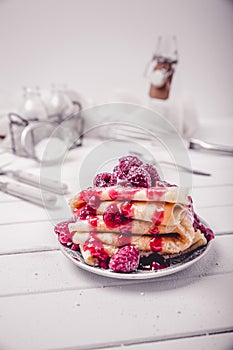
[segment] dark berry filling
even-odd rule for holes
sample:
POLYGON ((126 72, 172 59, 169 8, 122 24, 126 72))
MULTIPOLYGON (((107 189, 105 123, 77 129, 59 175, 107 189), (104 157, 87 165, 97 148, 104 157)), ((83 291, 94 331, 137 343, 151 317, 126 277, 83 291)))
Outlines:
POLYGON ((155 270, 155 271, 166 268, 170 266, 169 262, 165 260, 162 256, 157 253, 153 253, 148 256, 144 256, 140 258, 139 267, 137 267, 141 270, 155 270))

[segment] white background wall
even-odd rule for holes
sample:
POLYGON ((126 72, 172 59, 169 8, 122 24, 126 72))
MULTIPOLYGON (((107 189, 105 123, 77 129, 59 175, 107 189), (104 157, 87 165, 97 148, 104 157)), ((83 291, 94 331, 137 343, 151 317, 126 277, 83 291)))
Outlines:
POLYGON ((123 90, 142 97, 148 92, 148 85, 143 76, 145 65, 152 55, 158 34, 176 34, 179 42, 180 61, 174 81, 173 92, 191 94, 195 100, 202 118, 233 115, 233 0, 227 0, 35 0, 0 0, 0 108, 5 108, 8 102, 6 96, 12 96, 24 85, 37 84, 46 89, 53 82, 66 84, 99 103, 112 98, 117 90, 123 90))

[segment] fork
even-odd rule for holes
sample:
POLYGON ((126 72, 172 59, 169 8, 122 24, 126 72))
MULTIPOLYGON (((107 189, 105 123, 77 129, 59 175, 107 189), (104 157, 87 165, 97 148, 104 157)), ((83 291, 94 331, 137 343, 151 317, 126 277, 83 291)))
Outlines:
MULTIPOLYGON (((195 175, 210 176, 211 176, 211 174, 206 172, 201 171, 192 169, 182 165, 176 164, 172 162, 166 161, 161 161, 157 162, 153 160, 152 163, 152 164, 157 165, 158 163, 161 164, 172 166, 177 168, 181 170, 183 170, 189 173, 191 173, 195 175)), ((142 153, 134 151, 131 151, 128 153, 139 156, 143 159, 145 160, 145 158, 142 153)))

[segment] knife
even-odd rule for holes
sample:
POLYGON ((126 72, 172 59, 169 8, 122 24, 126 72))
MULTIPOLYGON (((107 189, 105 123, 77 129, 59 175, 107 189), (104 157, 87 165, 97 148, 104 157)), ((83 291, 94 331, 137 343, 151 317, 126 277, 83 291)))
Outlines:
POLYGON ((0 175, 6 175, 11 177, 20 182, 22 182, 29 185, 40 188, 47 191, 53 192, 59 194, 64 194, 68 192, 68 186, 65 184, 55 180, 52 180, 48 178, 34 174, 26 172, 19 170, 20 171, 8 170, 4 170, 0 168, 0 175))
POLYGON ((21 184, 8 182, 0 182, 0 191, 4 192, 11 195, 18 197, 24 200, 29 201, 35 204, 52 208, 56 204, 57 198, 57 196, 53 194, 45 192, 43 194, 43 199, 40 189, 34 188, 28 185, 21 184))

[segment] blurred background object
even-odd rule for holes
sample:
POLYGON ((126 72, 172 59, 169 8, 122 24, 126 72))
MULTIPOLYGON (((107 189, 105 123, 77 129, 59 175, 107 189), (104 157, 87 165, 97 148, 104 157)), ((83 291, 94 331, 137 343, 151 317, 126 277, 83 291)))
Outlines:
MULTIPOLYGON (((5 116, 14 105, 18 105, 22 85, 29 86, 38 85, 46 89, 54 82, 63 82, 75 92, 84 96, 86 101, 90 100, 92 105, 118 101, 143 103, 154 109, 155 99, 147 99, 151 84, 143 78, 143 72, 147 61, 153 54, 158 36, 174 35, 178 38, 179 62, 173 76, 168 100, 156 99, 156 106, 163 114, 165 109, 167 119, 175 122, 178 131, 185 135, 191 135, 198 125, 197 115, 201 123, 208 118, 213 121, 233 115, 232 93, 233 89, 233 47, 232 43, 233 21, 233 2, 229 0, 176 0, 172 1, 146 0, 126 0, 122 1, 94 0, 52 0, 39 2, 27 0, 1 0, 0 5, 0 37, 2 54, 0 58, 0 134, 2 138, 7 132, 5 116), (172 109, 178 117, 169 116, 172 109)), ((42 88, 41 95, 43 100, 44 93, 42 88)))
POLYGON ((155 98, 162 99, 166 99, 169 97, 171 84, 174 72, 175 72, 175 66, 178 62, 178 56, 177 41, 176 36, 169 36, 165 37, 159 36, 157 42, 156 49, 154 53, 151 61, 150 61, 146 70, 146 76, 151 84, 149 92, 150 97, 155 98))

